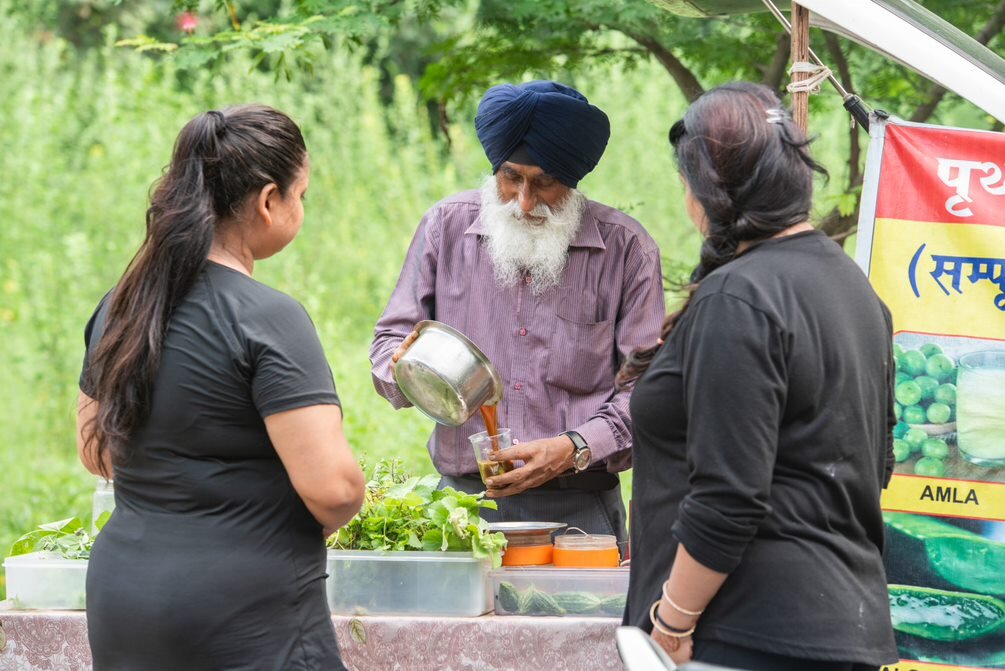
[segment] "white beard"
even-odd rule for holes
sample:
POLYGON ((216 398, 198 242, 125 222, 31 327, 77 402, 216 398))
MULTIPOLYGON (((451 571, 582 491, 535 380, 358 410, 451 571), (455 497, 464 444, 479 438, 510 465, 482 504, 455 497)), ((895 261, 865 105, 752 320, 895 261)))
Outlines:
POLYGON ((482 185, 480 214, 486 236, 484 244, 492 260, 496 282, 503 287, 512 287, 521 281, 525 273, 533 277, 532 290, 535 295, 539 295, 559 285, 568 257, 568 247, 579 228, 581 218, 587 203, 586 197, 576 189, 571 190, 567 197, 553 209, 542 203, 538 204, 531 215, 546 218, 540 223, 527 219, 516 200, 501 202, 495 176, 489 176, 482 185))

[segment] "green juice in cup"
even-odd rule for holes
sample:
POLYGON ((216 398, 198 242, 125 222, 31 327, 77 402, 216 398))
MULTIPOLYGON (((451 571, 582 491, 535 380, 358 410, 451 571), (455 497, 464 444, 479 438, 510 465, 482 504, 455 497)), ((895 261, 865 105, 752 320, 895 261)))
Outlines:
POLYGON ((961 454, 969 461, 978 465, 995 466, 1005 465, 1005 351, 984 351, 971 353, 961 357, 959 363, 957 421, 958 443, 961 454))

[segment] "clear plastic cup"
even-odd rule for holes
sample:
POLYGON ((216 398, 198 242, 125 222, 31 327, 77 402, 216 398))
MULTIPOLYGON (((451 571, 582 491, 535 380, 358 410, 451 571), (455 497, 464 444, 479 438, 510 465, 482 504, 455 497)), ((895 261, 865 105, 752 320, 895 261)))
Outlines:
POLYGON ((983 351, 963 355, 959 361, 957 404, 957 440, 961 454, 972 463, 985 466, 1000 466, 1005 464, 1005 351, 983 351))
POLYGON ((479 432, 468 437, 473 447, 479 471, 483 482, 490 477, 500 475, 514 469, 513 461, 496 461, 492 459, 492 453, 498 449, 504 449, 512 445, 511 432, 510 428, 501 428, 496 436, 489 436, 487 432, 479 432))

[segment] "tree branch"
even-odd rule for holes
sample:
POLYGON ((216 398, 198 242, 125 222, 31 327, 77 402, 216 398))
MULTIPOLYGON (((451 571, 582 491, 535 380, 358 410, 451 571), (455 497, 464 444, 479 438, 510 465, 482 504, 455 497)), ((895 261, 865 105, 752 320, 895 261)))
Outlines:
MULTIPOLYGON (((855 231, 858 217, 858 206, 855 211, 844 217, 838 208, 834 208, 821 222, 820 229, 843 246, 848 237, 855 231)), ((860 187, 863 181, 863 174, 861 168, 861 154, 860 131, 856 124, 851 124, 849 132, 848 179, 845 192, 849 193, 860 187)), ((825 31, 825 41, 831 60, 837 69, 840 80, 846 90, 854 91, 853 79, 847 58, 836 35, 825 31)))
POLYGON ((776 50, 769 65, 764 69, 763 73, 762 84, 777 92, 781 91, 783 78, 786 73, 790 49, 790 39, 787 32, 781 30, 776 39, 776 50))
MULTIPOLYGON (((926 100, 915 112, 911 118, 912 122, 922 123, 930 119, 948 91, 943 87, 932 83, 926 94, 926 100)), ((993 14, 975 38, 981 44, 986 46, 989 42, 1005 28, 1005 0, 1002 0, 993 14)))
MULTIPOLYGON (((827 47, 832 60, 836 67, 843 87, 849 92, 854 91, 852 76, 847 58, 844 54, 837 36, 832 33, 824 32, 827 47)), ((861 147, 859 130, 855 124, 850 127, 848 190, 861 185, 863 177, 861 170, 861 147)))
POLYGON ((667 71, 675 81, 689 102, 694 102, 705 90, 693 72, 666 47, 654 38, 648 36, 632 33, 625 33, 629 37, 648 50, 667 71))

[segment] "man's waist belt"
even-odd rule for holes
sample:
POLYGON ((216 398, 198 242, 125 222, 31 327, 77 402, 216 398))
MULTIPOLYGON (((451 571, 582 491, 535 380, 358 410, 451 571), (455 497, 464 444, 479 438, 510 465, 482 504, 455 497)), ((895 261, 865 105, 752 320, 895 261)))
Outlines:
POLYGON ((561 490, 566 489, 588 491, 608 491, 617 487, 620 481, 617 475, 606 471, 591 471, 557 477, 541 485, 536 489, 561 490))

